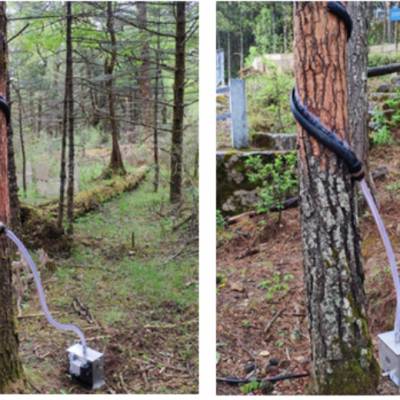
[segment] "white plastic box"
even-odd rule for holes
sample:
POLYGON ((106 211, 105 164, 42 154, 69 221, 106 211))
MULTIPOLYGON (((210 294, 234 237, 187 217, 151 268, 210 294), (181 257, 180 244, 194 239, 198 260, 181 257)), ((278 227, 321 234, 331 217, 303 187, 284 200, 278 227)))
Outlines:
POLYGON ((86 358, 83 355, 83 346, 79 343, 78 343, 67 349, 69 364, 69 372, 73 378, 77 379, 81 383, 91 389, 97 389, 101 387, 105 384, 104 377, 104 360, 103 353, 98 352, 88 347, 87 349, 86 358))
POLYGON ((394 331, 389 331, 378 335, 378 343, 379 355, 381 367, 384 372, 388 373, 392 381, 398 386, 400 386, 400 343, 395 343, 395 336, 394 331))

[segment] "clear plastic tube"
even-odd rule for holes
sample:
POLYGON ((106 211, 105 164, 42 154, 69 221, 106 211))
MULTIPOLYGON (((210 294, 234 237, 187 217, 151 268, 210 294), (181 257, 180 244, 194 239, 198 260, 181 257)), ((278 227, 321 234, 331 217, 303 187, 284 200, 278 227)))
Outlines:
POLYGON ((397 265, 393 248, 384 224, 371 193, 364 178, 360 182, 361 189, 366 200, 369 206, 376 223, 384 245, 387 255, 391 270, 392 278, 395 286, 397 305, 396 303, 395 325, 394 323, 395 341, 396 343, 400 343, 400 280, 398 272, 397 265))
POLYGON ((83 354, 86 359, 87 347, 86 340, 84 335, 82 331, 76 326, 72 324, 64 324, 59 322, 53 318, 48 308, 44 291, 41 282, 40 276, 36 266, 28 251, 24 245, 12 231, 5 227, 5 234, 10 240, 14 242, 18 249, 30 268, 32 272, 35 283, 39 297, 41 307, 46 318, 49 323, 54 327, 59 330, 66 331, 71 331, 75 333, 80 338, 81 344, 83 348, 83 354))

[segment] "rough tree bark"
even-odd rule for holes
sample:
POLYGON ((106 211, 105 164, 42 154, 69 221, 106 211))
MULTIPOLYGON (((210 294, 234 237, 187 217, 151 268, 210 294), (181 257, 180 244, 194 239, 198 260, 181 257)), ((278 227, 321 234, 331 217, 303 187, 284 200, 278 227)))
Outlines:
MULTIPOLYGON (((323 148, 298 126, 300 188, 301 202, 301 220, 304 262, 304 271, 311 343, 314 384, 312 390, 319 394, 370 394, 375 393, 379 378, 379 367, 374 357, 372 343, 369 335, 366 314, 366 301, 363 284, 364 277, 360 254, 360 245, 353 184, 347 170, 334 154, 323 148)), ((344 24, 335 16, 327 11, 326 2, 295 2, 294 7, 294 47, 296 84, 303 103, 329 127, 343 139, 348 129, 346 62, 346 30, 344 24)))
MULTIPOLYGON (((10 261, 8 253, 8 242, 4 235, 0 235, 0 316, 0 393, 4 393, 9 391, 12 384, 21 378, 22 374, 22 370, 18 354, 18 339, 15 322, 12 285, 12 273, 10 261)), ((10 215, 9 187, 8 176, 8 137, 6 120, 4 114, 0 111, 0 222, 9 223, 10 215)), ((7 67, 6 30, 7 21, 6 18, 6 3, 1 1, 0 6, 0 95, 6 98, 7 86, 7 67)))
POLYGON ((141 100, 140 104, 141 110, 141 120, 143 124, 143 137, 146 138, 151 135, 152 115, 151 103, 149 100, 152 98, 151 91, 149 53, 149 36, 145 29, 147 26, 147 3, 142 1, 137 3, 137 22, 138 28, 142 30, 140 34, 141 40, 141 59, 142 59, 139 72, 139 84, 141 96, 141 100))
POLYGON ((173 93, 174 91, 172 138, 171 150, 170 179, 170 199, 171 203, 176 203, 181 200, 182 190, 182 151, 184 108, 185 63, 186 22, 185 7, 185 2, 176 2, 176 25, 175 48, 175 61, 174 84, 173 93))
POLYGON ((113 74, 117 59, 116 36, 114 28, 114 23, 113 2, 107 2, 107 30, 110 40, 111 47, 110 51, 110 55, 105 62, 105 71, 107 75, 106 86, 108 94, 109 115, 112 139, 112 148, 111 157, 108 169, 111 174, 117 174, 124 175, 126 172, 123 163, 118 140, 118 127, 115 110, 114 79, 113 74))
POLYGON ((24 195, 26 196, 27 187, 26 178, 26 156, 24 139, 23 130, 22 117, 23 109, 22 96, 21 98, 20 88, 15 88, 15 90, 18 100, 18 115, 19 135, 22 158, 22 180, 24 195))
POLYGON ((65 185, 66 181, 66 150, 69 115, 69 100, 70 96, 69 89, 70 91, 69 79, 72 75, 70 72, 72 55, 69 54, 69 44, 71 33, 71 27, 70 23, 71 21, 68 17, 68 8, 66 8, 67 17, 66 30, 66 61, 65 84, 63 106, 62 136, 61 143, 61 153, 60 176, 60 186, 58 210, 57 221, 57 225, 60 230, 63 227, 64 211, 65 185))
MULTIPOLYGON (((9 222, 11 227, 17 232, 19 232, 21 228, 20 205, 18 194, 19 189, 18 186, 16 169, 14 147, 14 137, 12 125, 11 120, 8 127, 8 171, 9 185, 10 207, 11 213, 9 222)), ((10 76, 8 69, 7 68, 6 75, 7 73, 7 78, 6 97, 8 101, 11 114, 12 103, 11 99, 10 76)), ((8 44, 6 43, 5 47, 6 57, 8 60, 8 44)), ((8 38, 7 37, 7 26, 5 25, 4 37, 8 38)))
POLYGON ((367 81, 368 59, 368 26, 369 2, 364 2, 355 1, 348 3, 347 7, 353 21, 353 29, 351 37, 348 43, 348 56, 347 61, 348 83, 348 104, 349 126, 349 135, 351 147, 357 155, 359 159, 363 161, 365 175, 369 185, 373 189, 373 180, 370 174, 368 159, 369 142, 368 137, 368 94, 367 81))
POLYGON ((72 2, 66 2, 67 26, 66 44, 67 56, 67 77, 66 75, 68 94, 67 104, 68 110, 68 172, 67 195, 67 232, 69 235, 73 235, 73 223, 74 201, 74 169, 75 165, 74 154, 74 114, 73 81, 73 60, 72 56, 73 52, 72 45, 72 22, 73 18, 72 13, 72 2))
MULTIPOLYGON (((159 84, 161 72, 160 67, 160 58, 161 44, 160 35, 158 35, 157 38, 156 64, 156 72, 154 92, 154 102, 153 117, 153 144, 154 166, 154 177, 153 184, 154 192, 158 192, 159 182, 159 172, 160 168, 159 163, 158 133, 158 127, 159 91, 159 84)), ((158 23, 157 27, 158 33, 160 30, 161 19, 160 14, 160 8, 158 8, 158 23)))

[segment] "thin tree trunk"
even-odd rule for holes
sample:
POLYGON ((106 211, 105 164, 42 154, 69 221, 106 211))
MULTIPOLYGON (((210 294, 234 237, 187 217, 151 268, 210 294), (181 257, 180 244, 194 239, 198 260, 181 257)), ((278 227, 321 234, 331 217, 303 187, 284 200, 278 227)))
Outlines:
POLYGON ((67 195, 67 233, 72 236, 73 232, 73 219, 74 197, 74 162, 75 164, 74 155, 74 116, 73 81, 72 36, 72 2, 66 2, 67 23, 66 42, 66 46, 67 54, 66 58, 67 66, 67 72, 66 76, 68 97, 67 101, 68 113, 68 172, 67 195))
POLYGON ((175 49, 175 62, 174 85, 173 91, 174 93, 173 119, 172 134, 170 178, 170 199, 171 203, 175 203, 180 202, 182 195, 182 153, 184 106, 185 63, 186 23, 185 7, 187 3, 183 2, 176 2, 176 26, 175 49))
POLYGON ((140 104, 141 108, 141 113, 143 125, 143 137, 146 138, 151 134, 152 115, 151 104, 148 100, 151 99, 150 66, 149 59, 149 36, 145 29, 147 26, 147 3, 142 1, 136 3, 138 12, 138 27, 141 31, 140 35, 142 44, 141 45, 141 59, 142 59, 139 72, 140 79, 139 84, 141 95, 141 100, 140 104))
MULTIPOLYGON (((21 378, 22 374, 22 368, 19 360, 18 349, 19 344, 15 321, 12 285, 12 274, 11 265, 8 252, 8 242, 5 236, 1 233, 0 238, 0 309, 0 391, 2 393, 8 392, 11 384, 21 378)), ((10 221, 10 205, 8 171, 8 136, 6 119, 4 114, 0 111, 0 221, 8 224, 10 221)), ((6 98, 7 88, 7 65, 8 61, 6 35, 7 26, 6 11, 6 3, 1 1, 0 6, 0 95, 6 98)))
MULTIPOLYGON (((63 113, 62 129, 61 150, 60 180, 60 186, 59 201, 57 221, 57 225, 60 230, 63 226, 64 212, 64 200, 65 194, 66 172, 66 148, 67 138, 68 122, 68 118, 69 84, 68 85, 69 70, 70 66, 68 60, 69 55, 67 49, 66 60, 65 87, 64 88, 63 113)), ((68 22, 67 20, 66 35, 66 42, 68 42, 68 22)))
POLYGON ((229 30, 227 33, 227 61, 228 79, 228 83, 231 79, 231 34, 229 30))
MULTIPOLYGON (((158 110, 159 92, 160 68, 160 52, 161 48, 160 43, 160 37, 158 34, 157 39, 156 66, 156 73, 154 93, 154 99, 153 122, 153 142, 154 164, 154 179, 153 184, 154 192, 158 192, 159 182, 159 168, 160 170, 159 161, 158 136, 158 110)), ((161 19, 160 16, 160 8, 158 8, 158 24, 157 29, 159 32, 160 28, 161 19)))
MULTIPOLYGON (((13 229, 17 232, 19 232, 21 228, 20 205, 18 194, 19 189, 18 188, 15 159, 14 147, 12 121, 11 123, 11 119, 8 128, 8 172, 9 184, 10 206, 11 211, 10 220, 10 224, 13 229)), ((11 113, 11 107, 10 82, 9 75, 8 73, 7 86, 7 95, 6 97, 8 101, 11 113)), ((6 44, 6 51, 8 55, 8 47, 6 44)))
POLYGON ((41 96, 39 96, 37 106, 37 132, 38 136, 40 135, 42 128, 42 100, 41 96))
POLYGON ((24 195, 26 196, 27 187, 26 176, 26 155, 24 139, 22 117, 23 109, 22 96, 21 98, 20 88, 16 88, 15 91, 17 95, 18 101, 18 113, 19 135, 21 149, 22 161, 22 179, 24 195))
MULTIPOLYGON (((298 131, 302 237, 304 258, 304 269, 312 355, 313 391, 319 394, 375 394, 379 378, 379 367, 374 357, 372 343, 369 335, 366 314, 366 301, 364 289, 364 275, 361 261, 360 244, 353 183, 345 166, 332 153, 325 149, 299 127, 298 131)), ((296 84, 303 103, 326 125, 335 131, 341 138, 345 137, 348 125, 346 62, 346 30, 343 23, 327 10, 326 2, 295 2, 294 7, 294 47, 296 84)))
POLYGON ((109 171, 112 174, 120 174, 122 175, 126 173, 123 163, 118 140, 118 126, 115 111, 115 104, 114 81, 113 73, 117 58, 116 39, 114 24, 113 4, 111 1, 107 3, 107 30, 109 35, 111 46, 111 52, 110 56, 105 63, 105 68, 107 75, 106 86, 108 93, 109 116, 111 129, 112 141, 112 148, 111 157, 109 165, 109 171))

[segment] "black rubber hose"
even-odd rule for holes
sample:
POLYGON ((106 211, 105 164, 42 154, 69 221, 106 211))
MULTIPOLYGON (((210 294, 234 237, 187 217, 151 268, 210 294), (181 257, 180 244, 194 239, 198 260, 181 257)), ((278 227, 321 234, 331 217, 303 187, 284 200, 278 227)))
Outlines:
MULTIPOLYGON (((319 119, 307 110, 306 106, 302 105, 300 100, 297 95, 296 89, 293 89, 290 100, 290 105, 292 113, 297 121, 307 132, 309 134, 335 154, 345 163, 354 179, 361 180, 364 176, 362 162, 358 159, 356 155, 344 142, 340 140, 336 134, 323 125, 319 119)), ((352 20, 345 7, 341 2, 335 2, 329 1, 327 6, 329 11, 334 14, 343 21, 346 27, 348 40, 350 38, 352 30, 352 20)))
POLYGON ((347 11, 346 7, 340 2, 330 1, 328 1, 327 6, 328 10, 335 15, 344 22, 347 32, 347 39, 349 40, 351 36, 353 25, 351 17, 347 11))
POLYGON ((6 122, 8 126, 10 122, 10 109, 8 104, 6 100, 3 96, 0 96, 0 109, 4 114, 6 118, 6 122))
POLYGON ((299 102, 295 89, 293 89, 290 102, 291 110, 295 118, 306 131, 320 143, 336 154, 341 159, 342 159, 355 179, 362 179, 363 175, 362 170, 363 164, 357 157, 353 151, 332 132, 327 129, 324 125, 299 102))
POLYGON ((306 373, 290 374, 280 375, 269 377, 264 378, 259 380, 257 379, 240 378, 231 376, 225 377, 217 377, 217 382, 220 382, 229 384, 233 385, 238 384, 245 384, 253 381, 257 381, 259 382, 264 381, 268 381, 272 383, 274 383, 285 380, 292 379, 297 379, 306 377, 310 376, 308 372, 304 372, 306 373))

